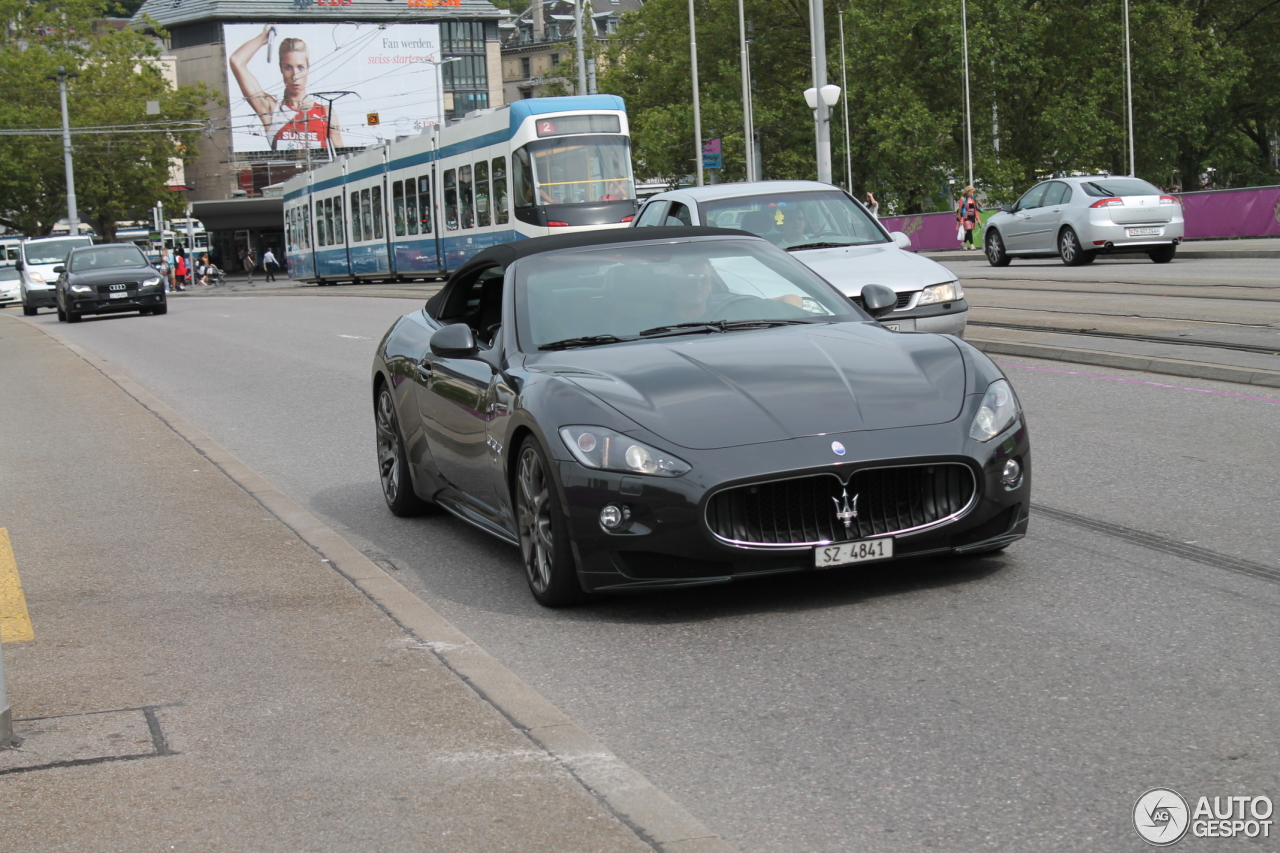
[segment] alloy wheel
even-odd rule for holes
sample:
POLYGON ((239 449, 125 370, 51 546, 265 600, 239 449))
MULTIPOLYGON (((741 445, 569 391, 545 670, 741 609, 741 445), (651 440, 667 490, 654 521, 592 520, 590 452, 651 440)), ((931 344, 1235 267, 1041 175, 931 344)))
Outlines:
POLYGON ((1080 254, 1080 249, 1075 232, 1069 228, 1064 229, 1059 238, 1059 248, 1061 257, 1064 263, 1068 265, 1074 265, 1078 263, 1080 254))
POLYGON ((526 445, 521 453, 517 476, 517 516, 520 541, 526 571, 531 586, 536 593, 545 592, 550 585, 555 554, 552 526, 550 486, 539 457, 532 446, 526 445))
POLYGON ((380 478, 385 498, 389 504, 394 504, 400 495, 403 481, 403 472, 400 465, 400 438, 395 418, 393 403, 390 393, 384 389, 379 395, 376 416, 377 448, 380 478))

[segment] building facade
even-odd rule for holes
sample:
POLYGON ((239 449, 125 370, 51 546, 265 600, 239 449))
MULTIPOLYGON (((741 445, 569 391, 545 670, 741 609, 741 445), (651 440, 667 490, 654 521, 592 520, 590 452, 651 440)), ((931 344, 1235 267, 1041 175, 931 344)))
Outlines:
MULTIPOLYGON (((561 94, 586 94, 596 91, 590 78, 587 93, 577 93, 577 74, 573 69, 576 52, 575 4, 569 0, 534 0, 529 8, 519 16, 500 25, 502 37, 502 84, 506 103, 533 97, 561 94)), ((617 31, 622 15, 643 5, 643 0, 596 0, 584 9, 584 53, 589 60, 596 52, 595 46, 617 31)))

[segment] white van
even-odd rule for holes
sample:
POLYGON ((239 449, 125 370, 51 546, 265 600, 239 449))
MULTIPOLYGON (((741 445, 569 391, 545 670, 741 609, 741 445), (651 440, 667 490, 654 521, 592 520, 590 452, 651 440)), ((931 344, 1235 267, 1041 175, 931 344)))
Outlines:
POLYGON ((53 269, 63 264, 70 250, 77 247, 93 245, 93 239, 87 236, 68 236, 25 240, 20 244, 19 255, 16 265, 21 277, 20 282, 21 299, 24 315, 33 317, 41 307, 56 309, 55 286, 58 276, 53 269))
POLYGON ((888 233, 862 205, 836 186, 808 181, 771 181, 723 184, 668 191, 652 196, 636 215, 632 226, 711 226, 744 230, 776 243, 859 304, 864 284, 883 284, 898 293, 897 308, 878 320, 891 330, 942 333, 962 336, 967 322, 967 304, 957 275, 930 259, 905 251, 911 240, 903 232, 888 233))

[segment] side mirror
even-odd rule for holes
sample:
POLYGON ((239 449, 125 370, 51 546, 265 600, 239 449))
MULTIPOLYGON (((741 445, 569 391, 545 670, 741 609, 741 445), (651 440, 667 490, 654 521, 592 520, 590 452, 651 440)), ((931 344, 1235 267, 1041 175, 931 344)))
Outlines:
POLYGON ((895 244, 901 249, 905 250, 910 249, 911 245, 912 245, 910 237, 905 233, 900 231, 890 232, 890 236, 895 244))
POLYGON ((430 339, 430 349, 435 356, 450 358, 468 357, 474 355, 479 351, 471 330, 465 323, 456 323, 444 327, 435 332, 430 339))
POLYGON ((15 268, 18 272, 22 272, 25 267, 23 260, 17 260, 15 263, 15 268))
POLYGON ((63 274, 66 270, 65 265, 61 265, 53 267, 53 272, 57 274, 63 274))
POLYGON ((1014 205, 1010 204, 1005 204, 1001 206, 1002 212, 1007 213, 1014 213, 1014 205))
POLYGON ((873 318, 879 318, 893 311, 896 307, 898 298, 896 292, 886 286, 878 284, 867 284, 862 288, 861 295, 863 307, 873 318))

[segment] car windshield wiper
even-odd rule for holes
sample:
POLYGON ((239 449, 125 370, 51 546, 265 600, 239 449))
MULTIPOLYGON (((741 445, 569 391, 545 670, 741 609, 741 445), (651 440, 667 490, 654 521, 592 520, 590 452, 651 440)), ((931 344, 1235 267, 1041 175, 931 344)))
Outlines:
POLYGON ((718 320, 716 321, 695 321, 655 327, 638 332, 640 337, 649 337, 667 334, 690 334, 700 332, 725 332, 724 321, 718 320))
POLYGON ((582 347, 587 347, 635 339, 619 337, 611 334, 601 334, 597 335, 570 338, 543 344, 538 347, 539 351, 560 350, 582 347))
POLYGON ((786 247, 786 251, 826 248, 847 247, 855 244, 850 242, 814 242, 790 246, 786 247))
POLYGON ((811 324, 817 322, 833 322, 825 318, 804 319, 794 318, 765 318, 760 319, 750 319, 727 321, 720 321, 725 331, 744 328, 777 326, 782 325, 811 324))

